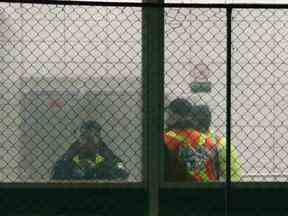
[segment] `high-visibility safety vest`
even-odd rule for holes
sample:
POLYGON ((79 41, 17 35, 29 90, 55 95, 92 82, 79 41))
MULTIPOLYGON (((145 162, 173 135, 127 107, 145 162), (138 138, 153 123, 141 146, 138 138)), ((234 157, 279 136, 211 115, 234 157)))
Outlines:
MULTIPOLYGON (((232 142, 231 147, 230 161, 231 167, 231 181, 240 181, 241 179, 241 171, 238 154, 236 148, 234 144, 232 142)), ((220 175, 225 181, 226 175, 226 138, 220 138, 217 142, 217 144, 219 152, 219 156, 220 172, 221 172, 220 175)))
MULTIPOLYGON (((95 168, 101 164, 101 163, 105 161, 105 158, 102 156, 97 154, 95 158, 95 161, 90 160, 86 159, 84 159, 89 165, 91 168, 95 168)), ((79 168, 85 168, 83 167, 82 167, 81 162, 82 161, 84 161, 79 158, 79 155, 75 155, 77 156, 74 156, 72 160, 73 160, 73 161, 79 168)))
MULTIPOLYGON (((215 132, 211 130, 210 129, 206 135, 211 139, 207 139, 207 143, 211 142, 210 145, 216 143, 217 149, 218 149, 219 171, 221 180, 225 181, 226 175, 226 138, 223 137, 219 139, 217 139, 215 132)), ((175 131, 170 131, 165 134, 165 143, 169 150, 178 153, 179 146, 189 142, 185 141, 185 140, 189 140, 189 139, 185 138, 185 134, 183 137, 183 131, 173 132, 175 131)), ((234 144, 231 144, 231 181, 240 181, 241 179, 241 171, 238 154, 236 148, 234 144)), ((196 144, 197 142, 203 143, 203 140, 205 140, 205 136, 204 136, 198 132, 198 133, 194 131, 195 132, 190 133, 190 139, 195 140, 196 144)), ((192 131, 194 130, 189 130, 192 131)))
POLYGON ((196 182, 206 182, 213 181, 217 180, 215 162, 212 158, 207 155, 207 152, 217 151, 216 137, 210 131, 207 133, 201 133, 195 130, 189 129, 184 130, 174 131, 169 131, 165 134, 164 138, 167 148, 171 151, 175 152, 179 159, 184 161, 186 167, 186 171, 188 175, 192 177, 196 182))

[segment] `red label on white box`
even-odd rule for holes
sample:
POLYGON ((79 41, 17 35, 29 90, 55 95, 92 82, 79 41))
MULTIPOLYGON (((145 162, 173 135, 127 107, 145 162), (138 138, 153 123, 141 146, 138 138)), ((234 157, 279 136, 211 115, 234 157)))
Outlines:
POLYGON ((62 100, 52 100, 48 102, 48 107, 51 108, 63 108, 65 104, 66 103, 62 100))

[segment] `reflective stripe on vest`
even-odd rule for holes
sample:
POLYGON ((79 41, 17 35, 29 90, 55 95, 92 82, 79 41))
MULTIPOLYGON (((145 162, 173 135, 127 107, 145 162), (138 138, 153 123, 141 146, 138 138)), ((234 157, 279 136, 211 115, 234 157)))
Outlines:
MULTIPOLYGON (((166 133, 166 135, 177 140, 178 141, 182 142, 186 145, 190 143, 187 142, 187 137, 180 135, 176 134, 174 131, 170 131, 166 133)), ((199 142, 198 140, 198 145, 202 146, 203 145, 205 144, 207 138, 211 138, 209 136, 211 134, 208 134, 208 136, 204 134, 202 133, 200 133, 199 142)))
MULTIPOLYGON (((103 156, 97 154, 95 158, 95 161, 89 160, 84 160, 86 161, 93 167, 94 167, 99 164, 103 162, 105 159, 103 156)), ((78 155, 74 157, 73 156, 73 161, 79 166, 81 166, 81 161, 79 157, 79 155, 78 155)))
POLYGON ((201 133, 200 132, 199 142, 198 140, 198 145, 203 146, 205 144, 207 137, 205 134, 201 133))
POLYGON ((212 142, 216 144, 217 142, 217 140, 215 132, 213 130, 209 129, 208 136, 214 141, 212 142))
POLYGON ((185 142, 187 140, 186 137, 179 135, 172 131, 170 131, 165 134, 177 140, 178 141, 185 142))
POLYGON ((166 133, 166 135, 176 140, 185 144, 186 147, 188 143, 187 141, 187 138, 184 136, 179 135, 177 134, 173 131, 170 131, 166 133))
POLYGON ((218 141, 218 145, 222 147, 226 145, 226 138, 222 137, 224 138, 222 138, 218 141))

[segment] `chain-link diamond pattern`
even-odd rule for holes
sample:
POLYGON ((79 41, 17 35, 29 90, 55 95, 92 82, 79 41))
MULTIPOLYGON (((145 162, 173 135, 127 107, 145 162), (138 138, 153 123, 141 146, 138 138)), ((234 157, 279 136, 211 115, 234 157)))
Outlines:
POLYGON ((176 98, 184 98, 193 104, 198 105, 203 104, 207 104, 212 112, 211 130, 212 128, 220 138, 226 135, 226 130, 226 12, 224 9, 198 8, 170 8, 165 10, 165 103, 167 105, 176 98), (211 92, 193 92, 191 86, 194 82, 203 83, 211 82, 211 92))
POLYGON ((287 135, 285 107, 287 107, 286 92, 287 75, 284 73, 287 69, 287 47, 286 30, 287 10, 283 9, 279 10, 275 9, 234 9, 232 14, 233 18, 232 23, 232 75, 232 141, 236 144, 240 157, 240 161, 243 172, 242 181, 287 181, 287 176, 286 169, 288 163, 286 159, 287 149, 285 136, 287 135))
MULTIPOLYGON (((97 119, 103 127, 102 136, 107 145, 120 157, 131 172, 129 181, 141 181, 141 142, 142 138, 141 115, 142 106, 141 93, 141 8, 125 7, 103 7, 23 4, 17 3, 1 3, 0 14, 1 121, 0 172, 1 181, 7 182, 24 181, 47 181, 52 166, 73 140, 77 139, 77 130, 82 119, 97 119)), ((232 143, 236 146, 241 167, 241 181, 286 181, 287 151, 286 99, 287 91, 287 44, 286 33, 287 9, 233 9, 232 27, 232 143)), ((195 104, 208 104, 212 112, 212 127, 219 136, 225 136, 226 86, 226 9, 210 8, 166 8, 165 13, 165 104, 178 97, 183 97, 195 104), (191 86, 197 79, 197 74, 204 70, 208 72, 207 81, 211 82, 211 93, 192 93, 191 86)))
POLYGON ((128 181, 138 182, 142 180, 142 132, 141 67, 141 8, 123 7, 77 6, 9 3, 0 3, 0 25, 1 111, 0 182, 44 182, 48 180, 54 163, 78 137, 78 131, 81 121, 91 119, 96 120, 102 127, 101 136, 107 145, 124 163, 130 174, 128 181))
MULTIPOLYGON (((232 143, 236 148, 241 169, 241 181, 286 181, 286 174, 285 168, 287 167, 285 138, 287 130, 285 124, 287 103, 285 98, 286 94, 286 85, 287 80, 285 72, 287 70, 286 57, 287 38, 285 38, 287 17, 286 10, 268 9, 233 9, 232 26, 232 143)), ((177 97, 183 97, 196 104, 208 104, 212 111, 212 128, 218 130, 218 135, 225 136, 226 65, 226 34, 225 11, 220 9, 184 9, 166 9, 166 32, 165 83, 166 103, 177 97), (198 72, 197 67, 198 63, 205 66, 207 71, 211 71, 208 81, 212 82, 212 89, 210 93, 192 93, 190 84, 195 80, 195 76, 198 72)))
POLYGON ((171 9, 165 9, 165 29, 165 87, 166 103, 178 97, 183 97, 196 104, 208 104, 211 108, 213 112, 213 123, 212 127, 218 130, 221 135, 225 135, 226 85, 226 28, 226 23, 225 10, 221 9, 186 9, 175 8, 171 9), (201 93, 196 94, 191 92, 191 83, 197 80, 198 65, 205 65, 208 73, 208 79, 212 84, 211 94, 201 93))

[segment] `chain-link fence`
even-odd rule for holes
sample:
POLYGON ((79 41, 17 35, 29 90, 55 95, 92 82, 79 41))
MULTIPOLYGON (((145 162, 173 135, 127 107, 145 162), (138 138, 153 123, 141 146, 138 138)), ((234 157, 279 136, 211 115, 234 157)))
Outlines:
POLYGON ((184 97, 196 104, 209 104, 213 113, 212 127, 219 129, 220 136, 226 134, 225 118, 226 116, 226 14, 225 9, 211 9, 207 8, 199 9, 178 9, 170 8, 165 10, 166 19, 165 28, 166 26, 165 43, 165 95, 167 105, 171 101, 178 97, 184 97), (211 82, 211 91, 206 93, 202 92, 196 93, 191 91, 193 83, 204 80, 211 82))
POLYGON ((56 162, 79 137, 79 128, 83 121, 94 120, 102 127, 101 138, 112 153, 121 160, 125 169, 129 172, 128 181, 142 181, 142 135, 141 60, 141 9, 129 7, 103 7, 51 5, 40 4, 0 3, 1 81, 1 109, 0 182, 31 182, 47 181, 51 176, 52 170, 56 162))
POLYGON ((237 146, 240 157, 241 165, 244 170, 242 180, 257 181, 287 181, 287 175, 286 170, 288 165, 286 157, 287 151, 287 129, 286 122, 287 118, 286 109, 287 105, 286 92, 287 77, 286 73, 287 69, 287 41, 286 37, 287 33, 286 27, 287 13, 287 9, 234 9, 232 16, 232 90, 232 135, 233 141, 237 146))
POLYGON ((169 8, 165 10, 165 26, 166 30, 165 35, 165 99, 166 105, 177 98, 183 98, 195 105, 208 105, 212 113, 211 128, 217 132, 218 136, 225 136, 226 132, 226 39, 226 10, 217 8, 213 9, 209 8, 169 8), (201 83, 205 85, 202 90, 196 85, 201 83))
MULTIPOLYGON (((79 139, 79 129, 83 121, 96 120, 102 127, 101 138, 115 155, 120 158, 124 166, 130 173, 128 181, 141 181, 143 172, 142 131, 142 20, 141 7, 80 6, 10 3, 0 3, 1 111, 0 182, 47 181, 57 160, 79 139)), ((287 9, 236 9, 232 9, 232 84, 232 129, 232 150, 238 154, 236 164, 240 165, 239 181, 286 181, 286 147, 286 73, 287 44, 286 37, 287 9)), ((185 98, 193 104, 207 104, 212 112, 211 127, 218 137, 226 137, 227 41, 226 8, 175 8, 165 8, 165 106, 178 97, 185 98), (198 91, 199 84, 202 92, 198 91)))
MULTIPOLYGON (((231 132, 232 138, 231 153, 232 181, 286 181, 287 155, 286 134, 287 130, 286 121, 287 117, 285 108, 287 107, 286 96, 287 45, 286 34, 287 9, 232 9, 232 54, 231 58, 232 66, 232 96, 231 113, 232 123, 231 132), (233 180, 233 166, 239 167, 233 180)), ((167 104, 175 98, 185 98, 193 104, 205 104, 209 106, 212 113, 211 127, 219 137, 226 136, 226 81, 227 29, 226 10, 215 8, 170 8, 165 10, 166 26, 165 44, 165 91, 167 104), (199 83, 197 77, 202 76, 200 83, 210 82, 211 87, 210 91, 205 91, 205 87, 200 93, 192 89, 193 83, 199 83)))

